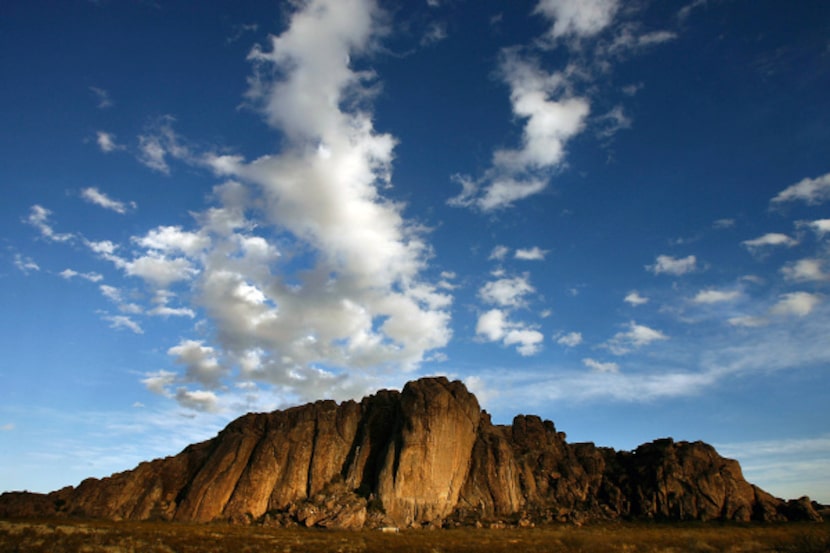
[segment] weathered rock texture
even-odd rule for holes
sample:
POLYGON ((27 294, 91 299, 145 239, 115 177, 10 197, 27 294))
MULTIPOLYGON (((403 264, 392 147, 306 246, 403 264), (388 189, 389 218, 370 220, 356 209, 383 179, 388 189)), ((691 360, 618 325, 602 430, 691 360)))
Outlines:
POLYGON ((658 440, 628 452, 596 447, 591 443, 569 444, 552 423, 535 416, 517 416, 511 426, 494 425, 462 383, 435 377, 408 383, 401 392, 383 390, 358 402, 322 401, 282 411, 246 415, 232 422, 212 440, 190 446, 177 455, 140 464, 135 469, 47 494, 6 493, 0 496, 0 516, 68 515, 113 519, 154 519, 204 522, 218 520, 271 524, 350 528, 387 525, 406 526, 495 523, 537 524, 546 522, 625 518, 750 521, 821 520, 808 498, 784 503, 745 481, 737 461, 723 458, 708 444, 658 440))

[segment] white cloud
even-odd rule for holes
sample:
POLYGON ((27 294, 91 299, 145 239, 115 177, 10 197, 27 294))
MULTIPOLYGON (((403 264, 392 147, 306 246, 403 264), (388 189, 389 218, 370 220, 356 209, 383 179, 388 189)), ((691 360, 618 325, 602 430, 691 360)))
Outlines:
POLYGON ((734 301, 741 296, 741 292, 736 290, 730 290, 728 291, 712 289, 702 290, 696 294, 692 301, 699 304, 710 304, 734 301))
POLYGON ((15 429, 15 424, 13 423, 6 423, 2 425, 0 425, 0 431, 11 431, 15 429))
POLYGON ((185 231, 179 226, 160 226, 148 232, 146 236, 133 238, 134 242, 147 249, 156 251, 160 253, 182 253, 189 256, 194 256, 206 249, 210 246, 210 238, 203 234, 185 231))
POLYGON ((554 337, 556 343, 568 347, 575 347, 582 343, 583 339, 582 334, 578 332, 571 332, 564 334, 559 334, 554 337))
POLYGON ((476 327, 476 334, 484 337, 491 342, 501 341, 506 346, 516 346, 517 352, 523 356, 533 355, 540 351, 544 336, 537 330, 523 323, 510 321, 506 311, 499 309, 492 309, 479 316, 476 327))
POLYGON ((830 219, 820 219, 807 223, 821 239, 825 234, 830 233, 830 219))
POLYGON ((830 276, 822 270, 823 260, 816 258, 805 258, 788 264, 781 269, 782 273, 787 280, 799 282, 811 281, 818 282, 827 281, 830 276))
POLYGON ((547 250, 543 250, 535 246, 528 249, 518 249, 515 251, 514 258, 520 260, 544 260, 548 252, 547 250))
POLYGON ((519 354, 523 356, 530 356, 534 355, 540 351, 542 342, 544 341, 544 336, 537 330, 529 328, 514 328, 507 331, 503 339, 503 343, 507 346, 517 345, 516 349, 519 354))
POLYGON ((120 214, 125 214, 129 208, 134 208, 136 207, 134 203, 126 204, 122 201, 114 200, 104 193, 100 192, 96 187, 89 187, 81 190, 81 197, 86 201, 120 214))
POLYGON ((124 315, 104 315, 102 318, 110 323, 110 327, 114 329, 127 329, 136 334, 143 334, 144 332, 140 325, 129 317, 124 315))
POLYGON ((176 282, 190 280, 199 272, 189 260, 183 257, 169 258, 156 252, 152 251, 131 261, 122 261, 122 267, 128 275, 141 278, 151 285, 161 288, 165 288, 176 282))
POLYGON ((683 258, 676 258, 666 255, 660 255, 655 259, 655 264, 646 266, 646 269, 652 272, 656 275, 663 274, 667 274, 679 276, 689 273, 696 270, 696 258, 693 254, 683 258))
POLYGON ((498 341, 502 339, 505 333, 506 320, 506 316, 504 311, 500 309, 492 309, 479 316, 476 327, 476 334, 482 335, 491 341, 498 341))
POLYGON ((798 244, 798 241, 785 234, 779 233, 767 233, 757 238, 743 241, 741 244, 747 248, 751 253, 760 253, 764 248, 779 246, 792 247, 798 244))
POLYGON ((514 48, 503 51, 500 67, 501 73, 511 90, 510 98, 514 114, 524 122, 521 147, 517 149, 499 149, 494 152, 491 166, 479 180, 459 174, 453 178, 462 185, 461 194, 449 200, 448 204, 459 207, 473 207, 485 212, 508 207, 516 201, 538 193, 545 189, 552 173, 564 163, 566 143, 583 130, 590 108, 588 100, 569 94, 566 75, 558 72, 549 75, 534 62, 521 58, 514 48))
POLYGON ((584 358, 582 361, 584 365, 594 371, 602 373, 619 373, 619 364, 612 362, 600 362, 595 360, 591 358, 584 358))
POLYGON ((96 131, 96 141, 101 151, 105 153, 109 153, 118 150, 122 150, 126 148, 116 142, 115 135, 104 131, 96 131))
POLYGON ((39 265, 30 257, 22 255, 18 253, 14 257, 14 264, 16 268, 25 274, 29 275, 28 274, 33 271, 39 271, 40 269, 39 265))
POLYGON ((649 302, 649 298, 643 296, 639 294, 639 292, 635 290, 628 293, 625 297, 623 301, 635 307, 645 304, 649 302))
POLYGON ((803 317, 807 315, 821 302, 822 298, 819 294, 804 292, 792 292, 780 296, 778 301, 771 309, 771 314, 784 316, 793 315, 799 317, 803 317))
POLYGON ((98 282, 103 280, 103 276, 98 273, 92 272, 84 273, 80 273, 74 270, 68 268, 58 274, 63 278, 69 280, 75 277, 82 278, 91 282, 98 282))
POLYGON ((788 187, 776 195, 770 202, 777 204, 793 201, 803 201, 809 205, 818 205, 830 199, 830 172, 815 178, 805 178, 798 182, 788 187))
MULTIPOLYGON (((206 250, 195 254, 196 247, 179 248, 188 264, 177 274, 191 277, 197 302, 216 326, 218 351, 229 367, 245 361, 247 376, 296 392, 298 399, 359 395, 379 371, 415 370, 430 351, 443 347, 451 339, 448 287, 429 283, 422 277, 432 253, 423 228, 403 218, 403 205, 384 198, 380 192, 390 186, 395 137, 374 131, 370 106, 374 88, 372 72, 353 70, 351 59, 371 51, 385 24, 376 3, 364 0, 313 0, 296 6, 286 31, 248 54, 253 67, 247 99, 283 137, 280 152, 248 162, 239 156, 181 154, 184 161, 202 163, 219 175, 236 179, 217 194, 220 204, 198 218, 203 226, 197 234, 211 238, 206 250), (263 237, 247 235, 255 229, 280 237, 279 248, 263 237), (245 220, 249 211, 265 214, 266 220, 245 220)), ((170 249, 150 249, 147 253, 169 261, 170 249)), ((170 246, 158 233, 152 240, 170 246)))
POLYGON ((192 319, 195 317, 195 313, 192 309, 183 307, 174 308, 164 305, 159 305, 147 312, 150 315, 165 317, 187 317, 192 319))
POLYGON ((554 22, 550 30, 550 34, 554 39, 567 36, 580 37, 589 37, 597 34, 609 25, 613 20, 614 16, 618 9, 618 0, 540 0, 535 10, 554 22))
POLYGON ((606 346, 610 351, 616 355, 624 355, 634 350, 648 345, 656 341, 668 340, 668 336, 659 331, 643 325, 638 324, 634 321, 630 321, 627 326, 628 330, 616 334, 612 339, 607 342, 606 346))
POLYGON ((485 283, 479 290, 479 296, 483 301, 503 307, 520 307, 526 304, 524 298, 527 294, 535 292, 535 288, 529 283, 527 274, 519 277, 507 278, 503 278, 485 283))
POLYGON ((189 148, 183 143, 182 139, 172 127, 175 120, 172 116, 167 115, 160 118, 150 125, 147 132, 138 136, 138 160, 147 167, 167 175, 171 174, 168 162, 168 158, 190 161, 194 160, 189 148))
POLYGON ((57 242, 67 242, 72 240, 76 237, 72 234, 66 233, 56 233, 53 229, 49 221, 52 211, 37 204, 31 207, 29 215, 26 222, 38 229, 43 237, 49 240, 57 242))
POLYGON ((489 256, 488 259, 493 260, 498 260, 500 261, 505 259, 509 252, 509 248, 503 245, 498 245, 494 247, 489 256))

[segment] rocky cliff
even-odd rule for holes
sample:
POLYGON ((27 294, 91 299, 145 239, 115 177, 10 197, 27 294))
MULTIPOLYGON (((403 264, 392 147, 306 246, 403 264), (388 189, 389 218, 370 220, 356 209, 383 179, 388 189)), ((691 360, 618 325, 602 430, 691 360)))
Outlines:
POLYGON ((282 411, 246 415, 232 422, 212 440, 190 446, 177 455, 140 464, 135 469, 47 494, 8 493, 0 496, 0 516, 81 516, 111 519, 154 519, 204 522, 216 520, 267 524, 354 528, 385 525, 408 526, 512 523, 526 525, 548 522, 624 518, 749 521, 820 520, 809 499, 785 502, 744 481, 738 461, 723 458, 708 444, 657 440, 630 452, 598 447, 591 443, 569 444, 553 423, 534 416, 517 416, 510 426, 494 425, 462 383, 440 378, 427 378, 408 383, 401 392, 384 390, 357 402, 322 401, 282 411))

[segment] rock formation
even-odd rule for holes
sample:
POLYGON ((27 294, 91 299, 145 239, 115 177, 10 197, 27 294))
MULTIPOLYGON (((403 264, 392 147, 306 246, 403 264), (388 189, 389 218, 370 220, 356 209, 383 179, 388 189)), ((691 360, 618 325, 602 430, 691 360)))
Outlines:
POLYGON ((248 414, 232 422, 212 440, 189 446, 177 455, 140 464, 137 468, 47 494, 7 493, 0 496, 0 516, 81 516, 120 520, 154 519, 202 522, 224 520, 245 523, 351 528, 392 525, 406 527, 496 523, 535 524, 549 522, 623 518, 750 521, 821 520, 809 499, 785 502, 744 481, 738 461, 723 458, 708 444, 657 440, 630 452, 598 447, 591 443, 569 444, 553 423, 534 416, 518 415, 510 426, 494 425, 462 383, 440 378, 427 378, 408 383, 401 392, 384 390, 357 402, 322 401, 272 413, 248 414))

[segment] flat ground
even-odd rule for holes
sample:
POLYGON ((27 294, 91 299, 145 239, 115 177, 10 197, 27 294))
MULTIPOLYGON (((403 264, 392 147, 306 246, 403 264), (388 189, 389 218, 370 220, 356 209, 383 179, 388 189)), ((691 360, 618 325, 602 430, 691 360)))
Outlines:
POLYGON ((338 553, 371 553, 419 552, 434 553, 469 552, 523 552, 704 553, 728 552, 735 553, 830 553, 830 523, 797 523, 773 525, 622 523, 576 527, 563 525, 540 528, 425 530, 407 530, 393 535, 375 530, 339 531, 231 526, 220 524, 201 525, 176 523, 80 521, 60 520, 0 520, 0 552, 5 553, 226 553, 289 553, 293 552, 338 553))

